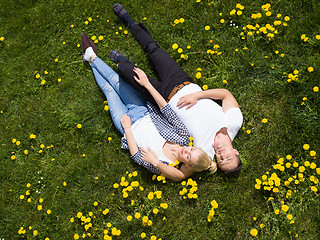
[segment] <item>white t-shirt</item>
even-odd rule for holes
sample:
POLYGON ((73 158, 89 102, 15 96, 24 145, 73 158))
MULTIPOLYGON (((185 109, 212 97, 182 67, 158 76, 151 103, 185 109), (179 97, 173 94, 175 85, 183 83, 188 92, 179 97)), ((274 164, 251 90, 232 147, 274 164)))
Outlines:
POLYGON ((166 141, 159 133, 152 121, 150 115, 148 114, 134 123, 131 128, 137 145, 144 148, 144 149, 148 150, 148 147, 150 147, 156 155, 158 159, 169 164, 173 162, 165 156, 162 150, 163 147, 166 141))
POLYGON ((221 128, 226 127, 228 132, 229 137, 233 140, 241 127, 243 120, 242 114, 239 108, 230 108, 227 112, 223 112, 222 107, 214 101, 210 99, 201 99, 193 106, 186 111, 186 107, 179 109, 176 105, 180 98, 188 94, 200 91, 202 91, 199 85, 192 83, 186 86, 185 86, 174 95, 169 102, 170 105, 184 124, 185 124, 190 133, 193 138, 195 146, 200 147, 213 159, 215 152, 213 146, 215 135, 221 128))

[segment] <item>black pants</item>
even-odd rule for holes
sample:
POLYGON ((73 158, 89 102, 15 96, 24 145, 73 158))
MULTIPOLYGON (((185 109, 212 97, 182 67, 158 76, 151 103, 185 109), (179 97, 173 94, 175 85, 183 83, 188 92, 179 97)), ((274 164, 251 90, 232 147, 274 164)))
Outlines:
MULTIPOLYGON (((160 81, 154 79, 148 76, 150 82, 164 98, 166 101, 169 95, 175 86, 180 84, 186 81, 193 82, 192 78, 180 68, 173 58, 164 50, 160 48, 156 41, 152 38, 145 26, 141 23, 142 24, 135 24, 131 27, 131 31, 134 37, 139 43, 143 48, 150 58, 152 63, 156 69, 160 77, 160 81)), ((129 61, 121 61, 118 66, 119 71, 119 75, 149 101, 155 103, 153 98, 147 90, 134 80, 135 73, 133 71, 135 64, 128 60, 129 61)))

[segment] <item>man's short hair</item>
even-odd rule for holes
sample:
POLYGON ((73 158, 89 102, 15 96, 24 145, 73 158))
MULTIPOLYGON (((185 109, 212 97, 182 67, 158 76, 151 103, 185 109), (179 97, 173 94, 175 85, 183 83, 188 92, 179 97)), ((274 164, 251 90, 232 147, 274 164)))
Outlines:
POLYGON ((224 174, 229 177, 239 177, 241 169, 242 169, 242 163, 239 155, 237 155, 236 158, 238 161, 238 166, 234 169, 229 170, 225 171, 223 171, 224 174))

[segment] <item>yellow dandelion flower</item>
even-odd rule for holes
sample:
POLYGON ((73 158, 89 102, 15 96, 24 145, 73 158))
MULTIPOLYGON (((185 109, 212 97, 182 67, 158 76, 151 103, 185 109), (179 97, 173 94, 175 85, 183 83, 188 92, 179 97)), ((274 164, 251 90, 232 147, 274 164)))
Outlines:
POLYGON ((81 124, 77 124, 77 128, 80 129, 82 128, 82 125, 81 124))
POLYGON ((310 151, 310 156, 312 157, 316 156, 316 152, 313 150, 310 151))
POLYGON ((208 86, 206 85, 204 85, 202 86, 203 90, 207 90, 208 88, 208 86))
POLYGON ((220 22, 220 23, 224 24, 222 23, 225 23, 225 20, 223 19, 221 19, 220 22))
POLYGON ((287 15, 284 19, 285 21, 289 21, 290 19, 289 15, 288 17, 287 15))
POLYGON ((205 28, 206 31, 210 30, 210 26, 206 25, 205 28))
POLYGON ((316 86, 314 87, 313 88, 314 93, 315 92, 319 92, 319 88, 320 87, 316 86))
POLYGON ((211 205, 214 209, 218 208, 218 203, 214 200, 211 201, 211 205))
POLYGON ((308 150, 310 148, 309 144, 304 144, 303 147, 304 150, 308 150))
POLYGON ((311 72, 315 71, 314 70, 314 68, 312 67, 308 67, 308 71, 311 72))
POLYGON ((200 79, 201 77, 201 72, 197 72, 196 75, 196 79, 200 79))
POLYGON ((231 16, 235 14, 236 12, 236 10, 234 8, 232 11, 231 10, 229 14, 231 15, 231 16))
POLYGON ((154 197, 154 193, 153 192, 149 192, 148 197, 149 200, 152 200, 154 197))
POLYGON ((178 48, 179 47, 178 44, 174 43, 172 46, 172 50, 173 48, 174 50, 178 48))
POLYGON ((289 208, 287 205, 283 205, 282 204, 281 209, 283 212, 287 212, 289 208))
POLYGON ((253 236, 257 236, 258 232, 257 229, 254 228, 250 230, 250 234, 253 236))
POLYGON ((109 213, 109 209, 107 207, 103 212, 104 216, 105 215, 109 213))

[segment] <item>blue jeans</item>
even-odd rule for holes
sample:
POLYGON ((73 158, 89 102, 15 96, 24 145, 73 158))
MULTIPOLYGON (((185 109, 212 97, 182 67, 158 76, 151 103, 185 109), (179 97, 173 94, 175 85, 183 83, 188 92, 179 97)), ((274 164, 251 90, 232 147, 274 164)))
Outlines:
POLYGON ((132 124, 149 113, 146 104, 146 100, 135 90, 127 83, 122 79, 120 78, 118 74, 105 63, 100 59, 96 57, 91 64, 91 67, 98 85, 105 95, 107 99, 112 119, 116 127, 123 136, 124 134, 124 130, 120 121, 123 115, 127 114, 130 116, 132 124))

